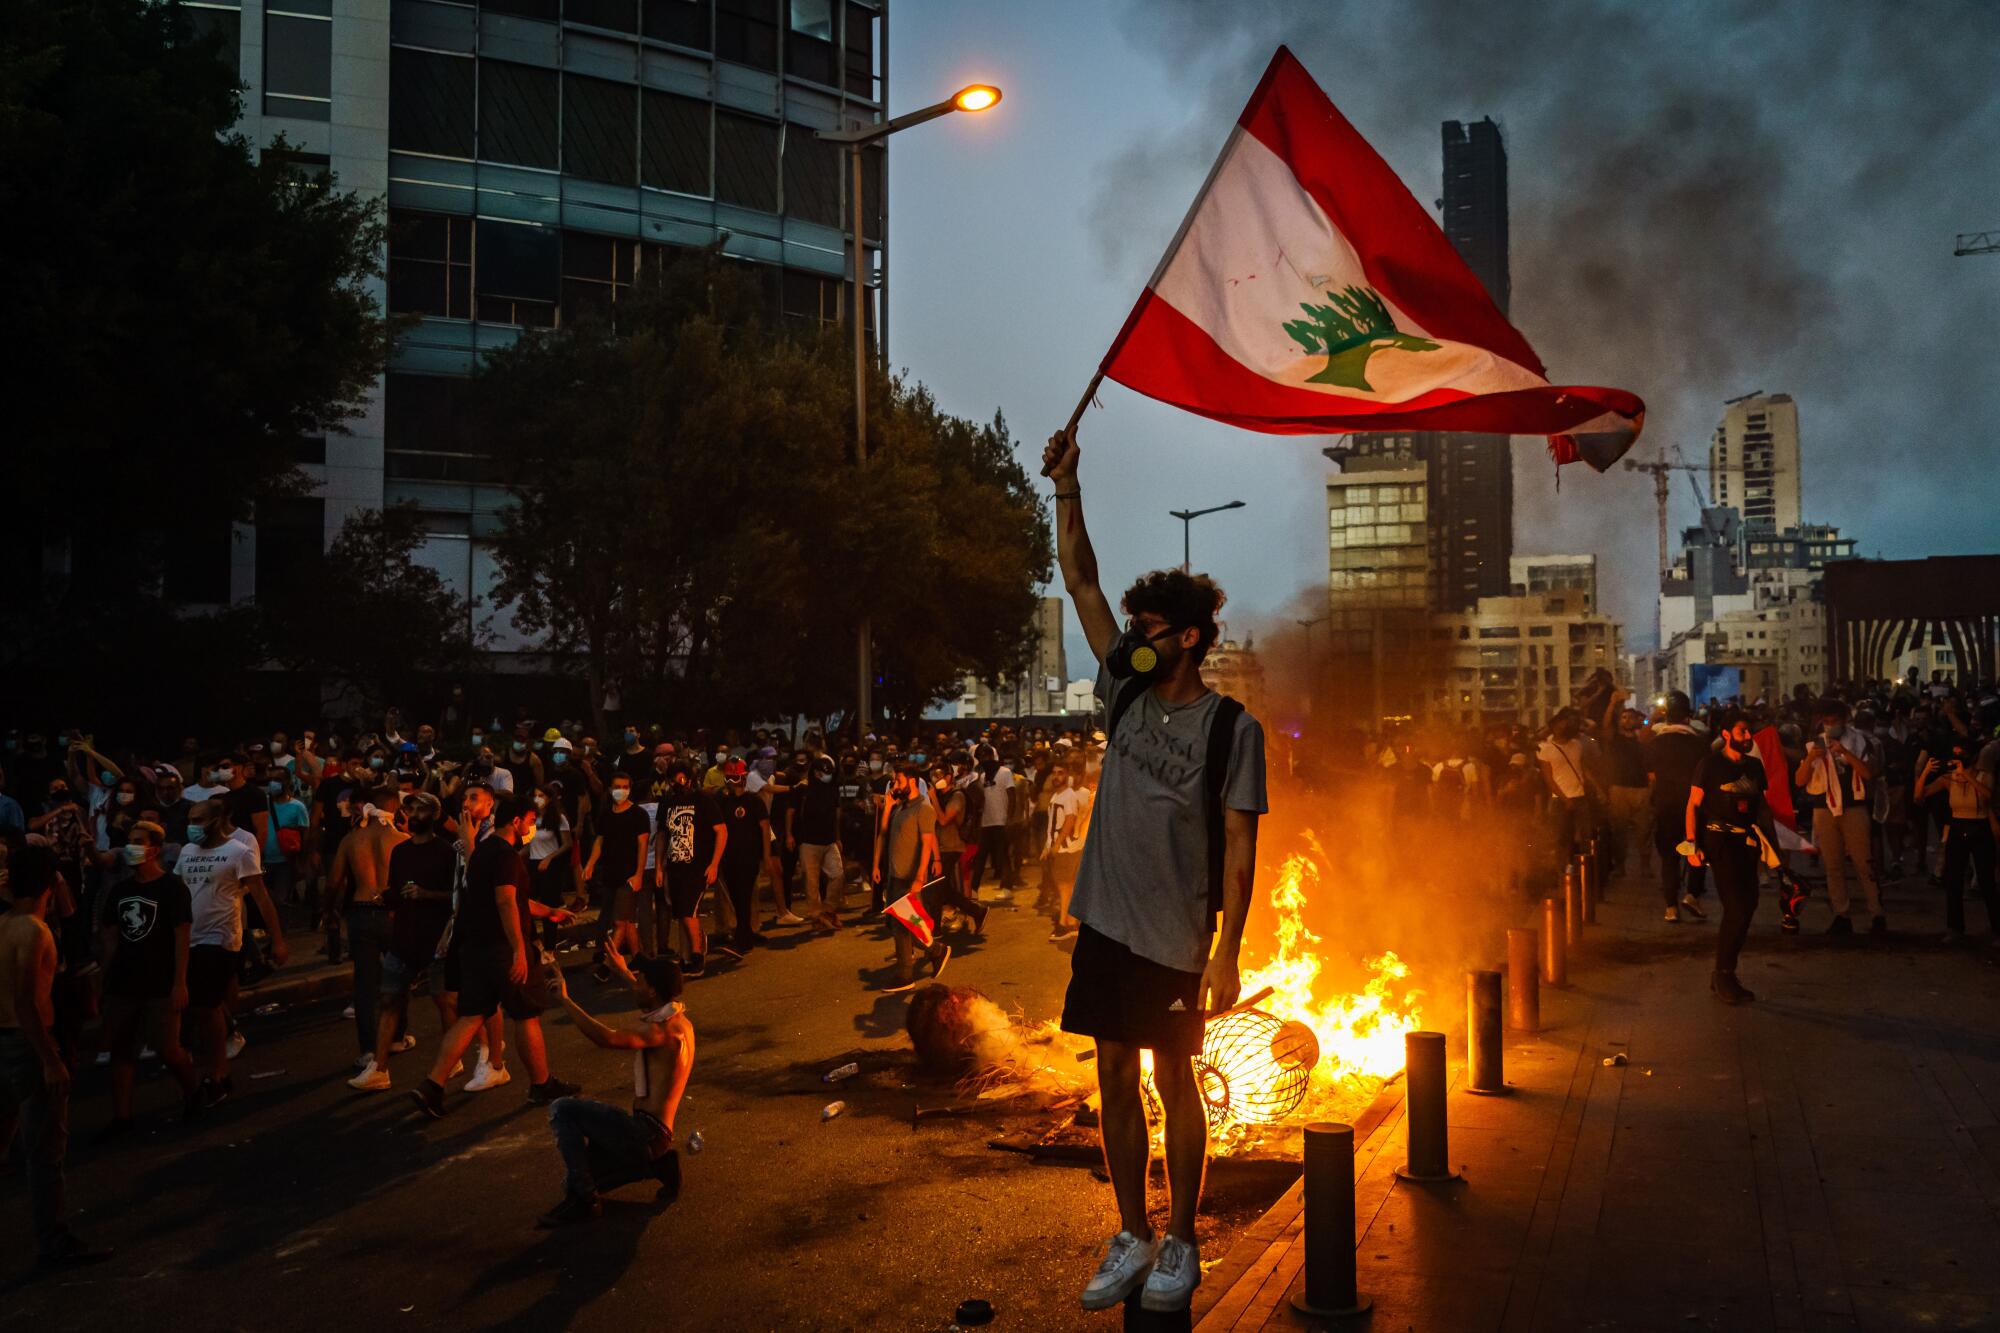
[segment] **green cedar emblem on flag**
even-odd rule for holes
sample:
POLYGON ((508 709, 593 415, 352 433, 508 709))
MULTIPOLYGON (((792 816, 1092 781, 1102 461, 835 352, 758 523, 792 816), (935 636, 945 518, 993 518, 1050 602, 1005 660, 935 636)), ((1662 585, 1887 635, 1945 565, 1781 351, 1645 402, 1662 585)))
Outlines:
POLYGON ((1309 354, 1325 354, 1329 359, 1326 367, 1307 381, 1373 392, 1366 378, 1367 361, 1375 352, 1388 348, 1422 352, 1438 350, 1440 344, 1418 336, 1399 333, 1381 296, 1369 288, 1349 285, 1341 293, 1325 292, 1330 305, 1301 304, 1301 308, 1309 318, 1284 323, 1283 330, 1309 354))

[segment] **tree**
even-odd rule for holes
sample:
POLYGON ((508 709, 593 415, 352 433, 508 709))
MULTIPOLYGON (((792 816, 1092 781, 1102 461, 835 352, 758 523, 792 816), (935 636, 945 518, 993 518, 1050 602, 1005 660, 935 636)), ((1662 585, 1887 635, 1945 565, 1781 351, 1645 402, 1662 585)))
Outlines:
MULTIPOLYGON (((0 207, 10 274, 0 299, 10 381, 33 389, 10 400, 9 483, 34 503, 17 507, 11 554, 56 577, 29 580, 0 613, 0 663, 32 692, 127 650, 170 616, 162 598, 202 551, 224 558, 229 521, 251 519, 257 501, 303 490, 295 442, 340 429, 384 364, 391 331, 367 286, 378 273, 383 234, 380 206, 298 174, 281 141, 259 157, 233 127, 240 109, 233 53, 195 35, 180 6, 116 0, 0 0, 0 207)), ((76 681, 88 694, 103 682, 76 681)))
POLYGON ((501 576, 495 595, 557 660, 587 676, 594 704, 614 682, 626 707, 695 723, 792 711, 820 716, 851 705, 854 627, 864 614, 874 616, 884 702, 901 713, 919 709, 951 688, 966 668, 999 675, 1019 658, 1049 554, 1038 505, 1001 422, 982 429, 943 414, 922 390, 878 375, 870 391, 870 462, 853 463, 851 362, 840 334, 775 327, 736 263, 700 251, 619 302, 616 327, 586 323, 491 354, 473 388, 478 430, 517 496, 493 545, 501 576))
POLYGON ((344 686, 356 716, 378 716, 387 705, 409 697, 427 675, 460 672, 470 664, 477 641, 469 601, 455 593, 435 570, 414 560, 426 537, 415 504, 401 504, 381 511, 363 510, 349 517, 324 559, 294 573, 274 597, 261 597, 257 613, 268 657, 289 669, 322 672, 324 685, 344 686))

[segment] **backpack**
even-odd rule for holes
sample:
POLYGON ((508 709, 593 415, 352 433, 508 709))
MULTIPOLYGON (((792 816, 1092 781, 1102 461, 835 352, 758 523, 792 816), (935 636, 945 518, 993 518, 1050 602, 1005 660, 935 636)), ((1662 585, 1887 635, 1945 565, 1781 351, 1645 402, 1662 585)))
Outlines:
MULTIPOLYGON (((1208 832, 1208 903, 1211 917, 1223 911, 1225 838, 1223 808, 1223 793, 1237 720, 1246 710, 1241 702, 1227 695, 1218 695, 1218 704, 1208 732, 1204 769, 1204 810, 1208 832)), ((1119 724, 1142 690, 1136 684, 1116 693, 1110 707, 1106 732, 1106 750, 1114 744, 1119 724)))

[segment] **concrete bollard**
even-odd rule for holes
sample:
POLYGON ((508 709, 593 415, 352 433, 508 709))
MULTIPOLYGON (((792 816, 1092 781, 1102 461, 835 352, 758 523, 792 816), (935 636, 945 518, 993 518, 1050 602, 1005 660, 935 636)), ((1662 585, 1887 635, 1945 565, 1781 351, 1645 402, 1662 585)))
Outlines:
POLYGON ((1467 972, 1467 1024, 1468 1058, 1465 1091, 1481 1095, 1503 1095, 1509 1090, 1504 1082, 1502 1020, 1502 978, 1500 972, 1491 970, 1473 970, 1467 972))
POLYGON ((1290 1304, 1302 1314, 1323 1318, 1357 1315, 1369 1309, 1371 1298, 1357 1289, 1355 1247, 1354 1129, 1346 1124, 1315 1122, 1305 1126, 1303 1161, 1303 1285, 1290 1296, 1290 1304))
POLYGON ((1459 1177, 1449 1164, 1446 1088, 1447 1078, 1445 1036, 1439 1032, 1406 1032, 1406 1164, 1395 1173, 1402 1179, 1418 1182, 1448 1181, 1459 1177))
POLYGON ((1565 942, 1572 950, 1581 943, 1583 923, 1583 909, 1581 880, 1577 861, 1573 859, 1564 867, 1563 890, 1565 942))
POLYGON ((1580 892, 1584 924, 1595 924, 1597 903, 1600 891, 1594 842, 1578 857, 1580 892))
POLYGON ((1539 979, 1538 941, 1536 930, 1516 928, 1507 930, 1508 956, 1507 966, 1508 986, 1507 1028, 1517 1031, 1534 1032, 1539 1031, 1539 979))
POLYGON ((1543 898, 1540 940, 1542 952, 1541 983, 1554 988, 1567 987, 1566 970, 1566 940, 1564 923, 1556 898, 1543 898))

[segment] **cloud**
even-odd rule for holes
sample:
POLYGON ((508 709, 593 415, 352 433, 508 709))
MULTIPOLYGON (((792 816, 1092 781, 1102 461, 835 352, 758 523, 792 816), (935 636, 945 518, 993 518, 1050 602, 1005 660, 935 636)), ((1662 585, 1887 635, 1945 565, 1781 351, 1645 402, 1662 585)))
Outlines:
MULTIPOLYGON (((1651 409, 1642 455, 1673 445, 1701 463, 1724 398, 1759 389, 1790 392, 1800 400, 1807 516, 1842 524, 1868 554, 1913 555, 1991 547, 1996 484, 1988 440, 2000 416, 2000 382, 1990 371, 1999 342, 2000 261, 1951 258, 1952 233, 2000 224, 1999 7, 1966 2, 1646 5, 1570 0, 1511 5, 1405 0, 1395 6, 1290 2, 1224 7, 1202 0, 1147 0, 1127 7, 1129 36, 1190 90, 1188 120, 1112 150, 1087 213, 1101 258, 1142 282, 1272 50, 1287 43, 1424 203, 1438 196, 1439 121, 1491 115, 1503 125, 1510 161, 1513 316, 1559 381, 1616 385, 1641 393, 1651 409)), ((1609 607, 1642 639, 1651 625, 1654 526, 1648 479, 1629 473, 1567 478, 1559 494, 1539 448, 1516 442, 1516 550, 1594 550, 1603 557, 1609 607)), ((1692 499, 1675 481, 1676 526, 1691 521, 1692 499)))

